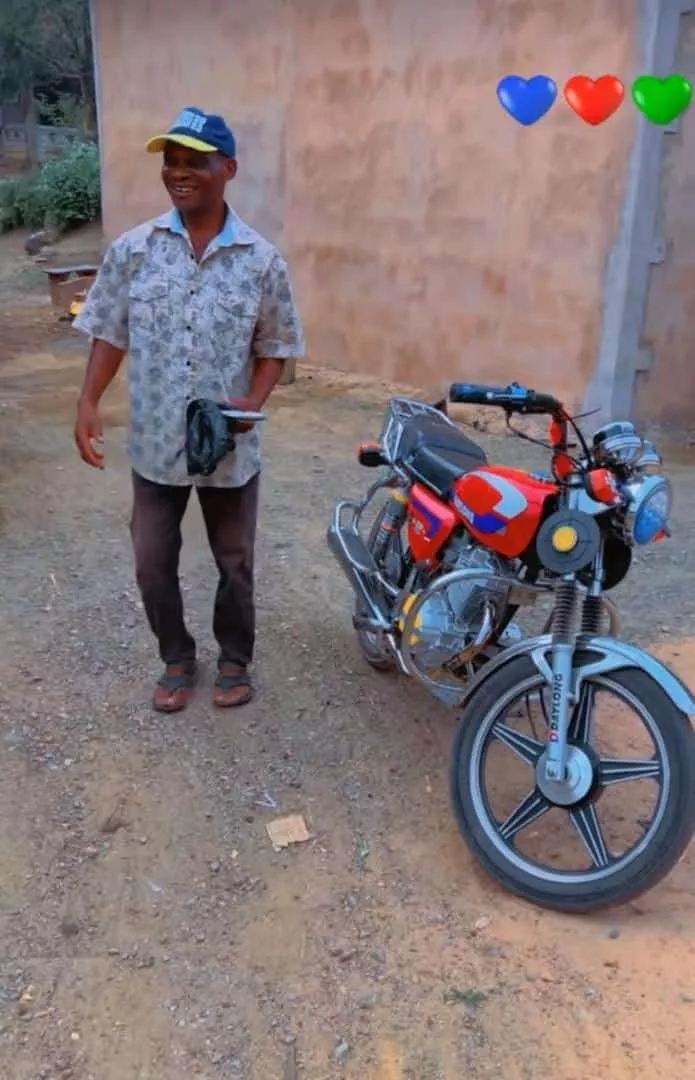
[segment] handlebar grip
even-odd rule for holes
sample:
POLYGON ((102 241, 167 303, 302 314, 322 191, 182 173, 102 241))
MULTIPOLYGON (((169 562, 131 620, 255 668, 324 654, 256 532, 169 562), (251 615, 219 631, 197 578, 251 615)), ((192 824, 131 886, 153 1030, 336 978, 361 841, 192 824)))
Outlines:
POLYGON ((453 383, 450 388, 450 399, 453 403, 487 405, 514 405, 523 406, 529 399, 530 393, 527 389, 516 384, 505 387, 491 386, 479 384, 453 383))
POLYGON ((494 404, 502 396, 506 396, 506 391, 500 387, 477 384, 453 383, 450 388, 449 399, 452 403, 481 405, 494 404))
POLYGON ((560 403, 551 395, 536 392, 514 383, 505 388, 480 384, 453 383, 450 388, 449 397, 451 403, 496 406, 521 413, 553 414, 561 408, 560 403))

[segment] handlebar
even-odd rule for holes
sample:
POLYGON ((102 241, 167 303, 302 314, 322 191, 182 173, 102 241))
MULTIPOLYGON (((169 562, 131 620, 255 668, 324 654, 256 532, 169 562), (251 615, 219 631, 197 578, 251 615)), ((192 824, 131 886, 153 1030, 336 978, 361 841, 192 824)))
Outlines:
POLYGON ((505 388, 480 384, 452 383, 449 392, 449 400, 453 403, 479 405, 484 406, 488 405, 500 407, 509 412, 516 412, 524 414, 557 415, 563 411, 561 403, 551 395, 536 392, 514 383, 505 388))

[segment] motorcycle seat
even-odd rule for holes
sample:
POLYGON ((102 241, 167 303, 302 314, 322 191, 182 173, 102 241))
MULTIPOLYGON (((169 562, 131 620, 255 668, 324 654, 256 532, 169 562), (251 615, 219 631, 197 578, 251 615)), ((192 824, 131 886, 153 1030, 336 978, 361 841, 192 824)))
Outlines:
POLYGON ((401 455, 404 466, 413 477, 423 483, 441 498, 446 498, 456 480, 466 473, 487 463, 487 458, 483 449, 443 418, 416 415, 407 425, 401 446, 401 455))

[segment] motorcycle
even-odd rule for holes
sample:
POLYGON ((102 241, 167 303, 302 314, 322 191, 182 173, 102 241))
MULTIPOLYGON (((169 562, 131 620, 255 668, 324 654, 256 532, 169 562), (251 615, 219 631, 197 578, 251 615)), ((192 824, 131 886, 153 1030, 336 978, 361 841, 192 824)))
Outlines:
POLYGON ((353 623, 364 658, 377 670, 394 669, 419 680, 440 700, 461 710, 454 738, 450 774, 451 795, 458 827, 477 862, 504 887, 538 906, 582 914, 632 900, 670 873, 695 832, 695 738, 691 725, 695 701, 683 682, 656 658, 619 638, 618 612, 605 594, 627 577, 634 549, 670 536, 671 487, 655 448, 628 421, 604 424, 588 443, 576 421, 555 397, 513 384, 505 388, 457 383, 450 387, 449 402, 501 408, 512 432, 539 443, 511 424, 512 417, 547 416, 551 470, 548 474, 488 464, 486 454, 448 417, 446 399, 433 405, 400 397, 389 400, 379 442, 362 444, 357 458, 364 467, 385 469, 361 501, 343 500, 335 506, 326 541, 356 593, 353 623), (638 806, 636 841, 620 852, 607 841, 596 809, 609 791, 634 780, 658 785, 654 816, 646 823, 638 806), (614 756, 624 728, 612 719, 607 754, 597 746, 596 702, 606 693, 636 714, 653 750, 637 756, 614 756), (493 747, 505 749, 525 769, 524 794, 501 817, 493 812, 485 771, 493 747), (559 815, 579 847, 578 865, 559 867, 557 850, 543 863, 528 827, 559 815), (553 605, 542 633, 525 639, 516 619, 543 596, 553 605), (380 492, 388 496, 365 537, 361 520, 380 492), (527 718, 533 734, 521 733, 516 722, 527 718), (540 732, 530 716, 534 706, 540 711, 540 732))

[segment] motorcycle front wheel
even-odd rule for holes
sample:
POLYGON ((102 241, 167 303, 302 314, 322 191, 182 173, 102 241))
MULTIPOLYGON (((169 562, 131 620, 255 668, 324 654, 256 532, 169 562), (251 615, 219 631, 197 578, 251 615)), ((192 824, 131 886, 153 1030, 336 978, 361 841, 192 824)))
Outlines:
MULTIPOLYGON (((655 886, 676 865, 695 831, 695 737, 689 720, 674 705, 656 681, 641 670, 632 669, 586 677, 572 715, 569 734, 570 761, 568 785, 554 789, 545 779, 542 757, 545 749, 547 684, 530 657, 518 657, 489 678, 469 702, 456 729, 451 762, 451 794, 457 822, 468 847, 481 866, 506 889, 540 907, 571 913, 587 913, 628 902, 655 886), (615 742, 623 738, 623 728, 612 719, 608 729, 612 752, 605 754, 597 747, 594 708, 598 695, 608 694, 639 717, 653 751, 634 756, 616 755, 615 742), (632 824, 636 841, 620 852, 607 838, 601 818, 604 795, 629 789, 633 796, 629 813, 614 815, 622 838, 632 824), (502 784, 490 789, 484 776, 493 747, 521 767, 522 779, 515 791, 510 791, 508 764, 502 784), (513 726, 532 701, 539 704, 544 717, 528 736, 513 726), (650 791, 657 785, 653 817, 645 820, 643 796, 630 789, 630 781, 644 781, 650 791), (502 793, 510 807, 497 816, 492 807, 493 797, 502 793), (558 864, 570 849, 578 854, 577 864, 567 869, 558 864), (537 851, 548 838, 549 863, 537 851)), ((594 657, 578 652, 574 665, 589 664, 594 657)), ((627 750, 636 745, 625 736, 627 750)))

